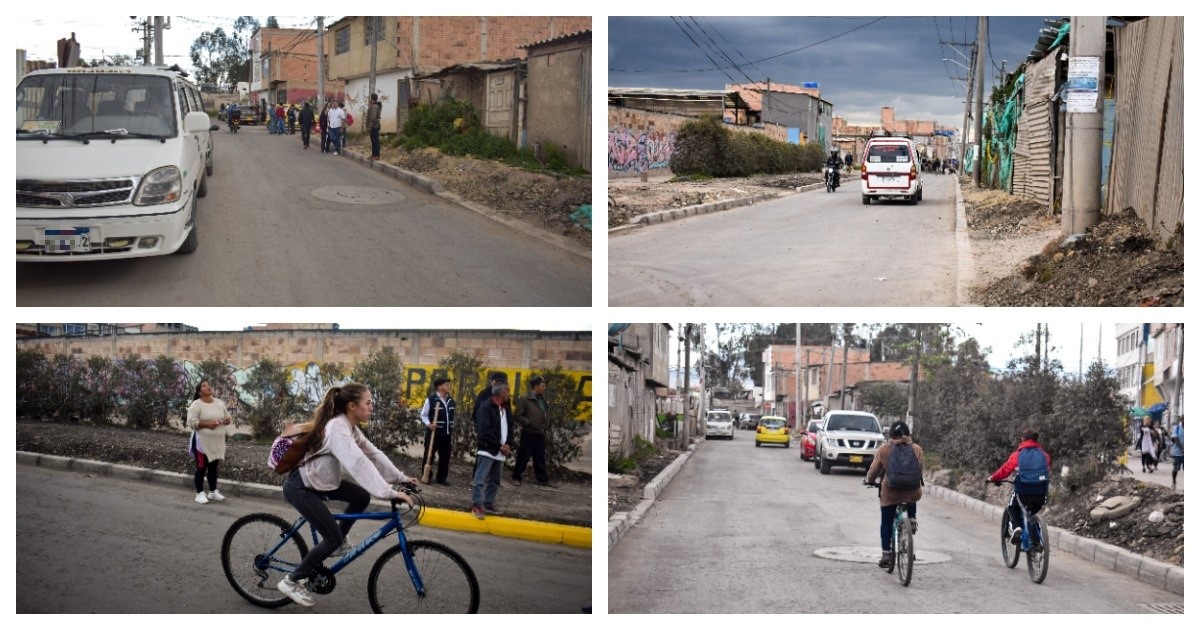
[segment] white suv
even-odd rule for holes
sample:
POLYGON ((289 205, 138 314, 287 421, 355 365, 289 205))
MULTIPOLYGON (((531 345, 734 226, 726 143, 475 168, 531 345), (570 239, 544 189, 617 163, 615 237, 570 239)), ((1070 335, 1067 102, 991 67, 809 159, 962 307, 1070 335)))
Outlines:
POLYGON ((911 204, 917 204, 923 197, 923 179, 915 143, 910 138, 890 136, 872 137, 867 142, 860 164, 862 200, 863 205, 869 205, 872 199, 895 198, 905 199, 911 204))
POLYGON ((868 468, 873 460, 875 453, 885 440, 877 418, 873 414, 855 411, 832 410, 826 413, 819 428, 817 443, 817 455, 813 464, 824 474, 828 474, 833 466, 843 466, 868 468))
POLYGON ((207 193, 207 176, 213 173, 212 123, 204 109, 199 91, 177 67, 121 67, 48 69, 27 74, 16 88, 16 241, 18 261, 47 262, 125 258, 192 252, 197 248, 196 201, 207 193))
POLYGON ((731 413, 727 410, 711 410, 707 413, 706 420, 706 439, 721 436, 725 437, 731 441, 734 437, 733 419, 731 413))

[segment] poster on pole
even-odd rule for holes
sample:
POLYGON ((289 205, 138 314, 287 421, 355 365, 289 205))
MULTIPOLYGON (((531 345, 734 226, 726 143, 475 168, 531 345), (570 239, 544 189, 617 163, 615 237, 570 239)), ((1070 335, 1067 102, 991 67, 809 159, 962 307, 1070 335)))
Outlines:
POLYGON ((1093 56, 1078 56, 1069 58, 1068 74, 1066 82, 1063 87, 1064 102, 1068 113, 1096 113, 1099 89, 1101 57, 1093 56))

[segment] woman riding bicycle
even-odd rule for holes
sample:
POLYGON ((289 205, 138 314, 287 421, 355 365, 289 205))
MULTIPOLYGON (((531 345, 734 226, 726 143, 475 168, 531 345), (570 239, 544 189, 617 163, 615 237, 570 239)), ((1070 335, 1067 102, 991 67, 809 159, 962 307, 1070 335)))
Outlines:
POLYGON ((302 606, 313 606, 314 602, 304 582, 321 563, 341 547, 355 520, 342 520, 340 527, 324 502, 330 499, 347 502, 346 513, 362 513, 373 496, 383 499, 395 499, 412 505, 413 501, 406 493, 393 490, 391 484, 418 483, 417 479, 408 477, 394 466, 387 456, 370 442, 358 427, 369 420, 373 410, 372 396, 366 386, 355 382, 329 389, 316 412, 304 460, 289 473, 283 485, 284 498, 313 524, 320 533, 321 541, 303 559, 296 570, 278 583, 277 589, 302 606), (367 488, 342 478, 343 469, 367 488))
POLYGON ((892 528, 898 505, 902 503, 907 504, 907 511, 913 534, 917 531, 916 505, 923 495, 920 480, 923 476, 923 454, 920 446, 913 443, 909 426, 904 421, 897 421, 891 425, 889 432, 890 440, 879 448, 873 460, 863 483, 874 484, 877 479, 881 481, 879 494, 881 510, 881 529, 882 555, 878 566, 887 569, 892 565, 892 528), (902 474, 906 477, 913 475, 913 471, 899 469, 903 464, 906 468, 912 465, 904 449, 911 449, 911 455, 915 457, 917 481, 914 488, 902 489, 893 487, 892 479, 902 474), (893 452, 897 457, 893 463, 893 452))

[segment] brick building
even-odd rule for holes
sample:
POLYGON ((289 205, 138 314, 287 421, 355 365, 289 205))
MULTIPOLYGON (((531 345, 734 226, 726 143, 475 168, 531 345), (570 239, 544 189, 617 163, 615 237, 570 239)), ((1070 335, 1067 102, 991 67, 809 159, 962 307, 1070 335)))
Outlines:
MULTIPOLYGON (((252 101, 260 104, 297 103, 305 99, 315 98, 318 89, 317 80, 317 30, 311 29, 259 28, 251 37, 249 45, 251 57, 250 97, 252 101)), ((344 83, 326 76, 326 100, 341 97, 344 93, 344 83)))
POLYGON ((856 159, 856 163, 860 161, 867 140, 873 135, 887 133, 912 137, 916 142, 920 154, 923 160, 957 158, 956 129, 941 126, 932 120, 896 119, 894 107, 881 107, 880 125, 851 125, 844 118, 838 117, 833 118, 834 143, 844 152, 851 151, 856 159))
POLYGON ((474 16, 465 17, 411 16, 354 16, 344 18, 330 25, 326 37, 327 77, 345 81, 347 107, 357 115, 364 111, 367 104, 373 17, 379 20, 376 68, 376 90, 383 104, 381 126, 383 133, 394 132, 402 125, 410 105, 415 105, 418 94, 414 92, 411 80, 414 76, 431 73, 456 64, 517 59, 526 59, 525 45, 591 28, 591 17, 530 16, 518 17, 474 16))

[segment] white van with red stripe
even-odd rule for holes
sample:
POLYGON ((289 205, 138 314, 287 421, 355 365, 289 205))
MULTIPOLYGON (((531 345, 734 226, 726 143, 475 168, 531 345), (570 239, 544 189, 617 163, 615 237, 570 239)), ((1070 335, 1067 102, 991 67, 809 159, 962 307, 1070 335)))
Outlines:
POLYGON ((872 199, 896 198, 905 200, 914 205, 922 199, 923 191, 923 183, 919 159, 914 141, 910 138, 897 136, 882 136, 869 139, 860 160, 862 199, 863 205, 869 205, 872 199))

